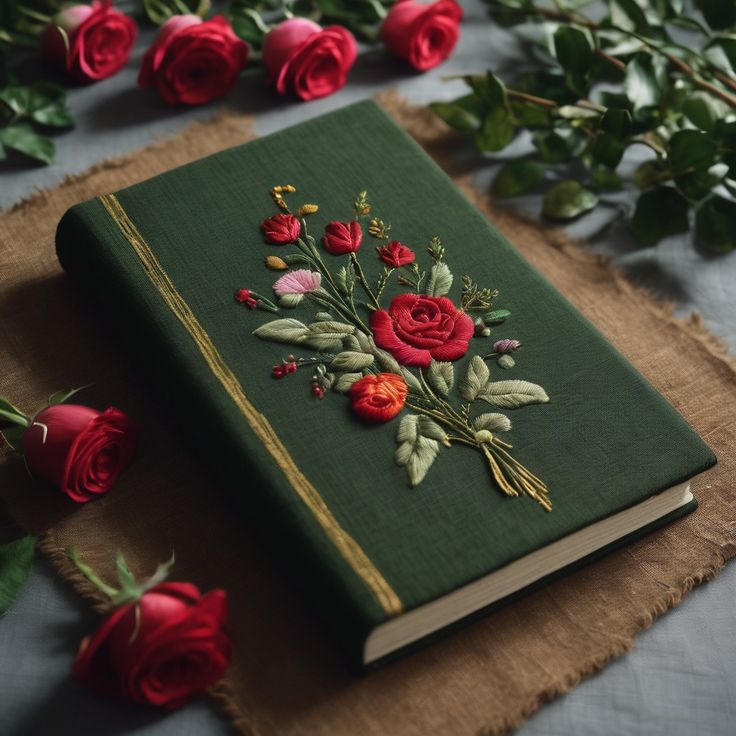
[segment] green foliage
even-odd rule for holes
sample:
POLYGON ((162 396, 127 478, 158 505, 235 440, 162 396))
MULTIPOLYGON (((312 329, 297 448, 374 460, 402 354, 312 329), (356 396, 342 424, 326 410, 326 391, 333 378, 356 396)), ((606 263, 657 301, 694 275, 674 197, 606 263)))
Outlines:
POLYGON ((6 149, 11 149, 42 163, 49 164, 54 160, 55 147, 53 142, 46 134, 49 128, 65 128, 73 125, 73 120, 65 102, 66 94, 62 87, 46 82, 38 82, 33 85, 25 87, 14 84, 9 84, 0 90, 0 160, 6 157, 6 149))
POLYGON ((720 0, 606 0, 604 14, 584 15, 585 0, 485 0, 495 21, 506 26, 534 23, 539 26, 539 53, 529 55, 540 60, 535 70, 504 80, 492 73, 462 77, 470 91, 455 101, 431 104, 431 109, 451 127, 472 137, 479 151, 492 153, 504 150, 523 129, 529 131, 534 152, 503 163, 491 187, 497 197, 512 197, 537 191, 543 193, 543 215, 554 220, 569 220, 593 209, 604 195, 628 185, 635 200, 631 222, 632 234, 646 247, 666 237, 687 231, 693 221, 698 244, 710 250, 723 253, 736 247, 736 2, 720 0), (646 147, 650 155, 624 183, 618 169, 630 146, 646 147))
POLYGON ((33 561, 36 539, 31 536, 26 536, 8 543, 0 545, 0 616, 4 616, 18 595, 26 580, 33 561))
POLYGON ((185 14, 191 14, 203 17, 208 13, 211 7, 211 0, 143 0, 143 5, 146 15, 150 21, 157 25, 161 25, 174 15, 185 14))

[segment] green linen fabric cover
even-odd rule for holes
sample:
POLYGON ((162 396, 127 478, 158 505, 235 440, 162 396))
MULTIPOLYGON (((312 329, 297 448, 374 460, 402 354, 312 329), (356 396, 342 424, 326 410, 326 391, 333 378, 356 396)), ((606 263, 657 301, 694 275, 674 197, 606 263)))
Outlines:
MULTIPOLYGON (((524 555, 689 478, 715 463, 715 456, 678 414, 566 299, 538 274, 463 196, 440 168, 373 102, 362 102, 179 168, 116 193, 121 204, 259 412, 266 416, 302 473, 310 480, 341 527, 355 540, 408 610, 427 603, 524 555), (456 279, 449 297, 458 304, 462 273, 501 292, 496 304, 511 310, 512 318, 492 336, 517 338, 524 344, 515 369, 503 373, 491 363, 492 378, 519 378, 543 385, 551 402, 512 412, 514 456, 548 483, 554 508, 550 514, 529 498, 507 498, 499 492, 479 452, 459 446, 441 452, 422 484, 410 489, 404 469, 394 464, 396 422, 369 427, 352 417, 346 397, 331 393, 322 402, 311 397, 304 374, 274 382, 269 371, 292 348, 254 338, 252 330, 275 316, 234 304, 233 291, 244 286, 267 295, 277 275, 263 267, 264 256, 287 252, 263 243, 259 222, 277 211, 268 193, 274 184, 295 184, 294 201, 319 203, 320 211, 308 219, 315 237, 331 219, 351 219, 354 195, 367 189, 376 215, 393 224, 393 234, 422 255, 430 237, 440 235, 456 279)), ((181 421, 181 425, 263 541, 346 649, 357 658, 367 634, 389 616, 374 594, 344 558, 211 371, 191 337, 152 284, 134 250, 98 199, 74 206, 58 225, 57 250, 62 266, 99 309, 105 309, 156 388, 155 393, 181 421)), ((361 260, 369 278, 374 281, 381 267, 366 236, 361 260)), ((472 346, 455 368, 461 376, 470 356, 483 349, 472 346)), ((300 307, 293 315, 308 322, 316 311, 300 307)))

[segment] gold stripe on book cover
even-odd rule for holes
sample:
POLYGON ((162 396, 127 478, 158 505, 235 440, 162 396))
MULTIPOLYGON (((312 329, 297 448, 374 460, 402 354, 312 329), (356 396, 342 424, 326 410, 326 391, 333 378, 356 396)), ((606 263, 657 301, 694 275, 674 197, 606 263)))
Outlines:
POLYGON ((188 305, 181 296, 131 219, 113 193, 98 198, 139 258, 149 278, 173 313, 190 334, 207 364, 238 408, 252 429, 279 466, 300 498, 310 510, 326 534, 357 575, 364 581, 386 613, 394 617, 403 611, 401 600, 360 546, 340 525, 319 493, 298 467, 266 417, 250 403, 242 386, 224 360, 188 305))

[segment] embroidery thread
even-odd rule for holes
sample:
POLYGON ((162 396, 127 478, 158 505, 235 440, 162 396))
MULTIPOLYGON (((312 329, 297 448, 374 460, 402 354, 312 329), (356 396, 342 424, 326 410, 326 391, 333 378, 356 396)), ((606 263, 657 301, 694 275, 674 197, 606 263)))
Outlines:
MULTIPOLYGON (((319 309, 310 323, 289 317, 272 320, 253 330, 256 337, 313 351, 307 358, 290 355, 271 370, 276 380, 296 372, 302 366, 312 367, 311 392, 321 400, 331 391, 348 395, 354 414, 367 422, 389 422, 408 408, 411 412, 398 419, 395 462, 405 468, 412 488, 423 481, 442 449, 461 444, 479 451, 500 491, 508 496, 528 495, 547 511, 553 509, 546 484, 512 456, 512 446, 498 436, 512 429, 510 418, 498 411, 482 412, 484 406, 507 411, 550 401, 542 386, 522 380, 491 380, 490 362, 507 371, 517 364, 512 354, 521 348, 520 341, 506 337, 492 343, 491 350, 471 357, 464 375, 456 376, 455 362, 466 355, 473 340, 487 340, 492 327, 504 323, 511 313, 493 306, 499 291, 478 285, 470 276, 462 276, 459 308, 449 296, 456 279, 445 259, 446 250, 439 237, 432 237, 426 250, 432 262, 428 270, 417 263, 417 253, 402 242, 390 239, 391 225, 374 216, 367 222, 367 233, 383 243, 375 249, 384 267, 373 285, 367 277, 358 258, 363 240, 363 221, 373 209, 364 190, 353 203, 353 220, 334 220, 326 226, 320 247, 308 230, 306 217, 319 207, 304 203, 293 215, 284 195, 297 192, 292 185, 273 186, 271 197, 282 212, 265 219, 261 225, 266 243, 293 246, 293 252, 278 258, 278 269, 290 268, 273 285, 279 311, 311 303, 319 309), (395 283, 409 289, 384 305, 381 300, 395 273, 395 283)), ((250 292, 262 308, 273 304, 250 292)), ((267 267, 274 269, 274 261, 266 259, 267 267)))

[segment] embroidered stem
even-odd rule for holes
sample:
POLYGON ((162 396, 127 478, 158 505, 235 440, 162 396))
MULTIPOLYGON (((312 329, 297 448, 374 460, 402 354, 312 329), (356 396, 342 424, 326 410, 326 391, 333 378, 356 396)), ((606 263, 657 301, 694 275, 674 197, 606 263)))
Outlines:
POLYGON ((376 297, 370 287, 361 266, 355 253, 354 252, 350 254, 351 261, 355 270, 356 275, 364 290, 376 309, 380 309, 380 305, 376 297))

